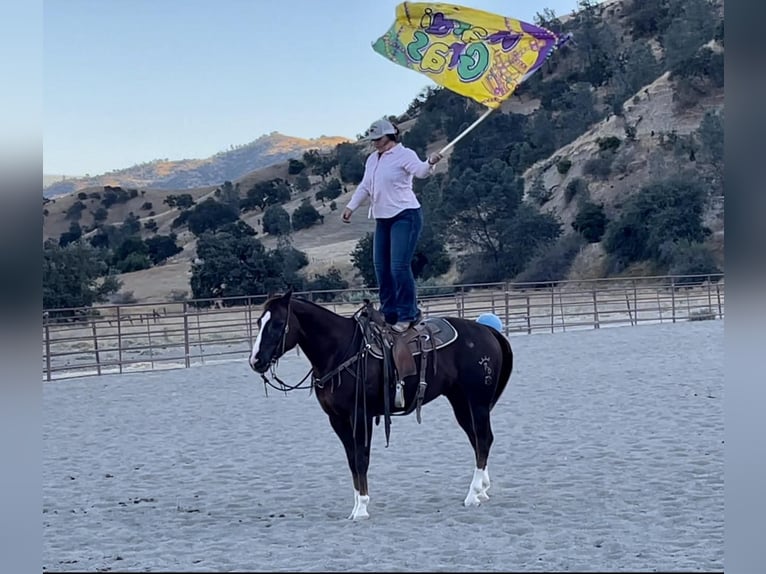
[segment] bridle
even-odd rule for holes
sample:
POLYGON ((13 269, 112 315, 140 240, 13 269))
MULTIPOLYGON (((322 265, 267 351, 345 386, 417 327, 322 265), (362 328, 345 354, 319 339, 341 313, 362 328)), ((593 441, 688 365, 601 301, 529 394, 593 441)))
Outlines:
MULTIPOLYGON (((354 332, 348 345, 342 356, 346 356, 357 341, 357 333, 361 334, 361 343, 357 352, 344 360, 332 370, 321 377, 317 377, 312 366, 303 378, 295 385, 287 384, 277 376, 275 370, 279 358, 272 359, 269 365, 270 374, 276 384, 263 373, 260 374, 264 382, 264 391, 267 397, 269 386, 286 394, 289 390, 308 389, 310 396, 315 386, 319 389, 324 389, 326 382, 334 379, 336 386, 332 387, 333 392, 341 383, 341 374, 346 370, 354 377, 356 389, 355 396, 355 406, 353 420, 353 436, 356 437, 357 418, 360 414, 360 409, 365 420, 367 416, 367 402, 364 386, 367 379, 368 353, 371 348, 370 339, 372 335, 369 316, 363 322, 359 317, 365 317, 365 311, 369 305, 368 301, 365 306, 361 308, 354 314, 355 326, 354 332), (355 370, 349 368, 356 362, 355 370), (363 404, 359 405, 360 397, 363 404), (309 383, 305 385, 308 379, 309 383)), ((288 304, 288 311, 281 337, 282 352, 279 356, 283 356, 286 346, 286 336, 289 331, 289 322, 291 315, 291 300, 288 304)), ((386 420, 386 442, 388 446, 390 422, 387 415, 386 420)), ((369 444, 368 428, 364 426, 365 445, 369 444)))
MULTIPOLYGON (((357 332, 361 332, 365 344, 360 346, 359 351, 342 362, 332 370, 321 377, 315 375, 313 365, 297 384, 291 385, 280 379, 276 373, 276 369, 280 357, 284 355, 286 346, 286 337, 289 330, 289 322, 291 315, 292 299, 288 302, 287 315, 280 338, 280 344, 283 351, 275 358, 271 359, 268 370, 271 379, 264 373, 260 374, 264 383, 264 392, 268 397, 268 387, 286 393, 290 391, 300 389, 308 389, 310 395, 315 387, 323 389, 327 381, 339 375, 346 370, 350 371, 349 367, 358 360, 365 358, 371 346, 364 334, 357 320, 354 333, 348 346, 342 356, 347 355, 357 338, 357 332)), ((354 314, 354 319, 363 309, 354 314)), ((340 376, 337 383, 340 384, 340 376)), ((360 375, 352 372, 351 374, 360 375)))
POLYGON ((276 368, 280 357, 284 355, 286 346, 286 337, 289 331, 289 323, 291 315, 292 298, 288 302, 286 318, 282 330, 277 348, 281 347, 281 352, 277 356, 276 352, 270 361, 268 370, 270 375, 278 384, 276 385, 267 377, 265 372, 260 374, 264 382, 264 392, 268 397, 268 387, 270 386, 276 390, 285 392, 303 388, 308 388, 310 391, 312 384, 307 387, 301 385, 306 381, 308 374, 302 378, 297 385, 290 385, 279 378, 276 373, 276 368))

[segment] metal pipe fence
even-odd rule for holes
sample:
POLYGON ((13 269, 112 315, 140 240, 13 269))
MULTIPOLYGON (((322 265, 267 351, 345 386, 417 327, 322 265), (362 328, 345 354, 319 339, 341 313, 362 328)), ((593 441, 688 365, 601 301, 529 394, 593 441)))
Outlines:
MULTIPOLYGON (((134 371, 180 368, 247 357, 257 334, 257 321, 267 296, 252 296, 149 304, 107 305, 91 308, 53 309, 43 312, 42 371, 45 380, 134 371)), ((486 312, 494 313, 502 320, 505 336, 629 325, 724 318, 725 287, 723 275, 690 276, 685 275, 557 282, 547 285, 503 283, 418 287, 419 303, 425 317, 450 316, 473 319, 486 312)), ((338 314, 349 316, 359 309, 365 298, 376 301, 375 290, 347 289, 295 294, 320 303, 338 314)))

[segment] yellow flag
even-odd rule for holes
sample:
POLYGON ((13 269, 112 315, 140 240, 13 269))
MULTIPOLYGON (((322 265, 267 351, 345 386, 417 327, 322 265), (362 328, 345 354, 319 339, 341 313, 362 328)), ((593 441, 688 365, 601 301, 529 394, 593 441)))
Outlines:
POLYGON ((466 7, 437 3, 404 3, 397 5, 395 22, 388 31, 373 44, 373 49, 385 57, 403 66, 424 74, 440 85, 494 109, 512 94, 518 85, 542 65, 559 40, 553 32, 512 18, 466 7))

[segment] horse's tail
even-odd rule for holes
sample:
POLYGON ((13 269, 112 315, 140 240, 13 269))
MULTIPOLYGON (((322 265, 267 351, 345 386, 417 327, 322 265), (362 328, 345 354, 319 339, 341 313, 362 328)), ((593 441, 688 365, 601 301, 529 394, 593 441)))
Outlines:
POLYGON ((498 401, 510 378, 513 366, 513 352, 509 340, 501 333, 494 329, 490 329, 500 345, 502 354, 502 362, 499 377, 494 395, 490 404, 490 411, 494 406, 497 401, 498 401))

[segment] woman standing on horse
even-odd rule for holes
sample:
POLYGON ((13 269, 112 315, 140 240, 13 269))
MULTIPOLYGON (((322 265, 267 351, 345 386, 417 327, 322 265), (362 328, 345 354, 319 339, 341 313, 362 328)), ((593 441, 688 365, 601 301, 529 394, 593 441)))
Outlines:
POLYGON ((380 308, 387 322, 397 331, 404 331, 421 319, 421 313, 417 306, 416 286, 411 267, 411 262, 423 225, 421 206, 413 191, 412 184, 413 177, 424 178, 433 173, 433 166, 443 158, 440 154, 434 153, 425 161, 421 161, 416 152, 403 146, 399 141, 399 129, 388 120, 382 119, 372 123, 364 139, 373 142, 375 149, 367 159, 363 178, 342 214, 343 221, 348 223, 353 213, 365 199, 369 198, 371 203, 369 215, 376 220, 373 245, 373 260, 379 290, 380 308))

